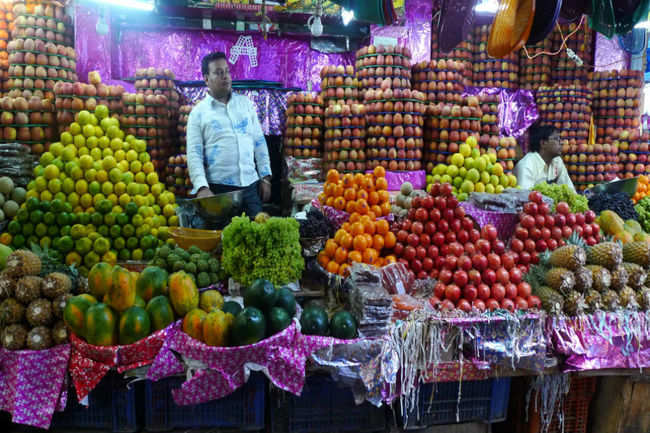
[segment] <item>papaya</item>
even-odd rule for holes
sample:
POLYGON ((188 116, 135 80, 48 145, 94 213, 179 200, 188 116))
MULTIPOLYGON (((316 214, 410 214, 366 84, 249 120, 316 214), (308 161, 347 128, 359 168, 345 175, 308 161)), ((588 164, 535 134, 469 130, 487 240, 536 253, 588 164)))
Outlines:
POLYGON ((638 221, 632 219, 628 219, 624 224, 624 230, 634 235, 638 233, 643 233, 643 229, 638 221))
POLYGON ((220 310, 215 310, 208 314, 203 321, 203 337, 205 344, 212 346, 224 346, 228 344, 228 337, 230 332, 230 328, 235 317, 229 313, 225 313, 220 310))
POLYGON ((619 241, 623 244, 634 241, 634 236, 630 233, 623 230, 622 230, 618 232, 613 236, 614 241, 619 241))
POLYGON ((83 295, 71 297, 66 303, 63 314, 64 321, 69 328, 78 336, 85 338, 85 318, 86 312, 96 301, 92 302, 83 295))
POLYGON ((87 300, 92 304, 94 304, 98 302, 98 300, 93 296, 89 294, 85 293, 84 294, 76 295, 79 297, 87 300))
POLYGON ((121 316, 119 322, 119 343, 122 345, 126 345, 131 344, 141 339, 146 337, 150 334, 151 328, 150 318, 145 309, 137 306, 133 306, 125 311, 121 316))
POLYGON ((622 218, 617 214, 613 211, 609 210, 605 210, 600 213, 599 219, 599 224, 603 231, 609 235, 613 235, 620 232, 624 230, 624 222, 622 218))
POLYGON ((185 333, 189 335, 196 340, 203 341, 203 323, 208 313, 200 309, 196 308, 192 310, 184 317, 182 326, 185 333))
POLYGON ((172 274, 169 279, 168 283, 170 300, 175 312, 178 316, 183 317, 192 310, 198 308, 199 304, 199 293, 195 283, 191 276, 183 271, 179 271, 172 274))
POLYGON ((101 346, 108 346, 115 345, 117 341, 117 332, 116 315, 107 304, 102 303, 98 303, 87 309, 85 317, 85 333, 86 341, 91 344, 101 346))
POLYGON ((139 275, 136 281, 136 293, 146 302, 147 302, 154 297, 161 295, 166 295, 168 291, 167 286, 168 275, 167 271, 159 267, 151 266, 144 269, 139 275))
POLYGON ((119 266, 114 266, 112 274, 112 284, 108 294, 109 305, 118 312, 122 312, 133 306, 135 302, 136 293, 135 288, 135 284, 132 278, 132 274, 125 269, 119 266))
POLYGON ((167 297, 163 295, 152 298, 146 306, 146 310, 150 317, 152 327, 153 331, 163 329, 170 325, 174 320, 174 313, 171 305, 167 297))
POLYGON ((639 232, 641 233, 635 233, 633 237, 634 241, 649 241, 650 239, 650 235, 644 232, 639 232))
POLYGON ((102 299, 104 295, 108 293, 112 285, 113 280, 112 275, 112 271, 113 267, 109 264, 105 262, 97 262, 90 270, 88 274, 88 286, 91 294, 98 299, 102 299))
POLYGON ((224 303, 222 295, 216 290, 209 290, 201 292, 200 296, 199 307, 205 312, 209 313, 216 309, 217 310, 221 309, 224 303))

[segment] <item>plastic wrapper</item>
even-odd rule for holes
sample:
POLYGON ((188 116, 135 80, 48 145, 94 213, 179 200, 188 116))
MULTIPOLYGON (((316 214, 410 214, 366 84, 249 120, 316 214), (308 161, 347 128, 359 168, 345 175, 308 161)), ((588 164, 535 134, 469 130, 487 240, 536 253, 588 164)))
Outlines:
POLYGON ((397 294, 412 293, 415 280, 413 273, 409 271, 405 265, 401 263, 393 263, 382 267, 381 272, 382 283, 387 292, 392 295, 397 294))
POLYGON ((302 253, 303 257, 316 257, 320 251, 324 249, 326 241, 328 240, 328 236, 321 236, 323 237, 309 238, 301 238, 300 241, 302 248, 302 253))
POLYGON ((292 194, 292 202, 299 204, 306 204, 312 202, 317 199, 318 194, 320 194, 323 190, 323 184, 319 183, 301 183, 297 184, 291 184, 292 194))
POLYGON ((43 429, 49 429, 51 422, 52 416, 55 411, 63 411, 66 407, 68 395, 67 370, 70 353, 70 345, 66 344, 43 350, 25 350, 11 351, 0 347, 0 366, 2 373, 0 377, 0 409, 10 413, 12 422, 16 424, 22 424, 43 429))
POLYGON ((6 176, 11 178, 16 186, 20 186, 25 187, 33 177, 33 173, 34 157, 31 153, 29 148, 18 143, 6 143, 0 145, 0 176, 6 176))
POLYGON ((598 312, 571 318, 565 317, 548 317, 546 329, 553 346, 554 351, 566 357, 562 366, 563 371, 576 371, 615 368, 623 368, 638 369, 650 367, 650 312, 636 312, 624 310, 615 312, 598 312))
POLYGON ((356 404, 360 404, 364 401, 368 401, 378 407, 384 402, 390 404, 392 400, 386 389, 395 384, 399 368, 398 357, 389 339, 360 339, 347 344, 338 344, 325 347, 312 353, 310 360, 317 366, 329 372, 336 381, 350 387, 353 393, 356 404))
MULTIPOLYGON (((518 213, 523 209, 523 205, 530 200, 528 198, 531 191, 527 190, 513 188, 509 188, 500 194, 476 193, 471 193, 467 202, 477 208, 483 210, 510 213, 518 213)), ((543 196, 543 201, 552 207, 554 203, 553 199, 543 196)))
POLYGON ((496 88, 466 87, 462 96, 487 94, 492 95, 499 94, 499 128, 501 136, 511 136, 519 139, 525 132, 539 117, 537 108, 533 94, 527 90, 502 89, 496 88))
POLYGON ((594 67, 595 71, 600 71, 621 70, 628 69, 630 59, 630 55, 623 49, 619 45, 617 38, 609 39, 601 33, 596 34, 594 67))
POLYGON ((387 333, 390 325, 393 312, 392 305, 392 300, 389 294, 383 286, 382 269, 371 266, 355 263, 350 269, 350 275, 346 280, 351 286, 349 297, 349 301, 353 315, 357 321, 359 335, 362 337, 374 337, 381 336, 387 333))
POLYGON ((287 176, 291 184, 306 182, 319 183, 322 176, 322 158, 309 158, 301 159, 290 156, 286 156, 285 159, 288 169, 288 174, 287 176))
MULTIPOLYGON (((389 191, 399 191, 402 184, 409 181, 413 186, 414 189, 422 189, 426 188, 426 174, 425 170, 418 170, 416 171, 405 171, 401 172, 395 171, 386 171, 386 178, 389 191)), ((367 171, 367 173, 371 173, 371 171, 367 171)))

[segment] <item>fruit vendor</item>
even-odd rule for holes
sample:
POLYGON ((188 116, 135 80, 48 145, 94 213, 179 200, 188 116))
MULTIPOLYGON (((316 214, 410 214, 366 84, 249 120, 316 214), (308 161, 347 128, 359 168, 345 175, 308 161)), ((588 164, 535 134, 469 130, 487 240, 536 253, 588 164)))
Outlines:
POLYGON ((575 191, 574 186, 569 176, 561 157, 561 149, 560 132, 551 126, 543 126, 535 123, 529 130, 530 138, 530 150, 517 164, 514 169, 514 173, 517 179, 517 184, 523 189, 531 189, 536 185, 542 182, 550 184, 565 184, 575 191))
POLYGON ((225 54, 221 52, 214 52, 202 58, 202 73, 208 89, 207 96, 192 109, 187 124, 187 159, 190 177, 193 185, 192 194, 197 194, 197 198, 203 198, 218 194, 239 190, 243 190, 242 203, 244 212, 252 218, 262 211, 262 201, 268 201, 271 193, 271 171, 269 153, 263 132, 253 103, 245 96, 232 93, 232 80, 225 54))

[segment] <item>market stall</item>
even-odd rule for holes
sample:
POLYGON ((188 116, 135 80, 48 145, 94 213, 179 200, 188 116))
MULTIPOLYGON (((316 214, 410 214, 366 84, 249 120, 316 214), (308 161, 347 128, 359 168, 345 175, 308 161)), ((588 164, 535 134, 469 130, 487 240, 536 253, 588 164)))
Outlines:
POLYGON ((647 1, 587 10, 567 2, 407 1, 221 2, 133 0, 142 10, 90 1, 0 1, 0 124, 0 410, 9 415, 8 432, 27 426, 64 431, 110 430, 118 432, 224 429, 304 433, 407 430, 463 423, 466 431, 545 432, 648 431, 647 380, 650 364, 650 140, 644 115, 644 75, 629 59, 640 33, 631 29, 647 24, 647 1), (233 165, 244 167, 249 155, 254 179, 274 185, 262 212, 245 216, 250 192, 229 178, 227 192, 204 196, 194 168, 224 155, 195 146, 206 130, 223 141, 216 113, 205 128, 195 121, 209 112, 200 104, 208 94, 218 101, 213 80, 203 78, 201 59, 214 50, 231 73, 226 100, 250 101, 250 117, 229 119, 237 143, 252 135, 251 151, 236 149, 233 165), (522 189, 520 160, 537 153, 544 180, 522 189), (563 168, 567 177, 549 177, 550 166, 563 168), (614 391, 622 402, 607 407, 614 391), (546 158, 550 142, 559 152, 546 158), (606 38, 621 34, 620 46, 606 38))

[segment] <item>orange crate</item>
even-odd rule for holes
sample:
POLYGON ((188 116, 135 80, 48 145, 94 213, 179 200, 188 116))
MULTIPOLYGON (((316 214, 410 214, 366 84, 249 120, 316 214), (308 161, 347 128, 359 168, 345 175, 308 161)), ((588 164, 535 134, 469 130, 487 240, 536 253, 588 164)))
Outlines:
POLYGON ((596 389, 596 378, 586 378, 572 377, 569 392, 564 401, 562 407, 556 409, 553 419, 549 428, 548 433, 562 433, 562 429, 559 420, 558 413, 564 413, 564 433, 587 433, 589 417, 589 407, 596 389))

